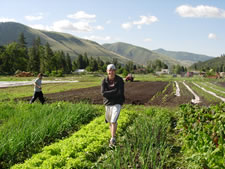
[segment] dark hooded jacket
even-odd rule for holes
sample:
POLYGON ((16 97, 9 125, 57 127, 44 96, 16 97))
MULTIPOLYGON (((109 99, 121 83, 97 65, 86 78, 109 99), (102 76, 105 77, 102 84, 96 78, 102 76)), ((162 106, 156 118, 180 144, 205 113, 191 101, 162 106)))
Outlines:
POLYGON ((122 78, 120 76, 116 75, 115 76, 114 83, 116 84, 112 87, 109 86, 109 81, 108 77, 104 78, 102 82, 101 89, 101 93, 103 97, 103 103, 106 105, 113 105, 118 104, 122 105, 123 104, 125 100, 124 91, 124 82, 122 78))

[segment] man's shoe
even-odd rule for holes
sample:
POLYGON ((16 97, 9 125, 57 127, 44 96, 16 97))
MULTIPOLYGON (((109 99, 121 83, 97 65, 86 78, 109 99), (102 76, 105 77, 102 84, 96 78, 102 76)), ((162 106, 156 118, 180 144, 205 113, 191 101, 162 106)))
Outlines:
POLYGON ((116 139, 115 138, 111 138, 110 140, 109 147, 114 147, 116 144, 116 139))

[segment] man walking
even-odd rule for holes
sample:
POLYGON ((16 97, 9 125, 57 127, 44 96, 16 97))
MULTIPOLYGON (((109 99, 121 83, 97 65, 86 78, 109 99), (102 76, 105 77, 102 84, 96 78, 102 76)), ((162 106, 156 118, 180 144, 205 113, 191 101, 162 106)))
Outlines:
POLYGON ((30 99, 30 104, 32 104, 38 97, 40 101, 43 105, 45 101, 45 100, 43 96, 42 89, 41 84, 42 86, 42 82, 43 74, 41 73, 39 73, 37 77, 39 77, 35 80, 34 85, 34 94, 31 100, 30 99))
POLYGON ((109 122, 110 126, 111 137, 109 146, 114 146, 116 143, 116 139, 117 121, 120 114, 121 107, 123 104, 125 100, 124 93, 124 82, 122 78, 120 76, 116 75, 116 69, 115 65, 111 64, 110 63, 107 67, 107 77, 103 79, 101 87, 101 93, 103 96, 103 101, 105 105, 106 112, 105 113, 105 118, 106 122, 109 122))

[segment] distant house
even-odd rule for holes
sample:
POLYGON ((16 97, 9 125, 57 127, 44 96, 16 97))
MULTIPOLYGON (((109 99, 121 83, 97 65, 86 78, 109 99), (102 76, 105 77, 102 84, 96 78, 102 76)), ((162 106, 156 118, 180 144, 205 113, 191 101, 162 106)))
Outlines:
POLYGON ((164 74, 169 74, 169 69, 161 69, 161 73, 164 74))
POLYGON ((194 73, 192 72, 187 72, 187 77, 193 77, 194 73))
POLYGON ((161 69, 162 70, 155 73, 158 75, 167 74, 171 73, 169 71, 169 69, 161 69))
POLYGON ((200 71, 193 71, 193 75, 200 75, 200 71))

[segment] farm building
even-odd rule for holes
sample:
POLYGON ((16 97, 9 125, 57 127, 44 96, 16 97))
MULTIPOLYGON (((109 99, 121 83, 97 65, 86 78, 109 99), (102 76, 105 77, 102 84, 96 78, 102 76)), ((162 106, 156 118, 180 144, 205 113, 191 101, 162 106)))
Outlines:
POLYGON ((187 72, 187 77, 193 77, 194 73, 192 72, 187 72))
POLYGON ((155 73, 158 75, 167 74, 171 73, 169 71, 169 69, 161 69, 162 70, 155 73))

